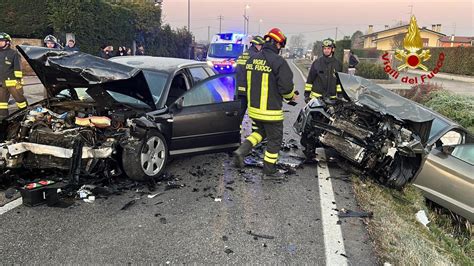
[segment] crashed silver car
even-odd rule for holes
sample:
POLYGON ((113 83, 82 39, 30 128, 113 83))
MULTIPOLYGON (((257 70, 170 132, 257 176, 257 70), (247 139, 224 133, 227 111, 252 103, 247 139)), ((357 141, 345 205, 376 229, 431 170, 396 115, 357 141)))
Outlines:
POLYGON ((233 150, 240 144, 241 103, 236 96, 235 79, 233 75, 217 75, 203 62, 173 58, 162 58, 145 56, 135 57, 122 57, 112 60, 106 60, 83 53, 62 51, 30 46, 21 46, 17 48, 29 63, 49 93, 47 98, 11 115, 0 123, 0 180, 7 175, 21 176, 57 174, 76 181, 82 176, 104 178, 124 173, 134 180, 145 180, 158 177, 162 174, 169 158, 175 156, 233 150))
POLYGON ((418 174, 428 153, 427 144, 434 116, 431 112, 413 102, 368 81, 362 78, 340 73, 338 74, 344 93, 344 99, 312 99, 301 112, 294 126, 296 130, 301 136, 301 143, 305 149, 305 155, 310 158, 314 158, 315 148, 321 146, 331 148, 339 155, 340 165, 354 172, 361 173, 375 178, 382 183, 390 187, 401 188, 418 174))

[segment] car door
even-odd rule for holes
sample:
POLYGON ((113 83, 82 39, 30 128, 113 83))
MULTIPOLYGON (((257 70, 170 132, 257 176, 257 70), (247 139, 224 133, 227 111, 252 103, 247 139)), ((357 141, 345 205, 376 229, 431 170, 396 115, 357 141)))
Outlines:
POLYGON ((421 189, 426 197, 442 206, 451 210, 467 218, 473 219, 474 197, 472 197, 474 189, 474 177, 472 174, 474 171, 474 144, 461 144, 465 138, 462 133, 451 130, 440 139, 443 145, 433 149, 428 156, 420 173, 413 184, 421 189))
POLYGON ((173 115, 173 124, 170 154, 175 155, 190 153, 196 153, 230 149, 237 146, 240 142, 240 120, 238 115, 240 111, 241 107, 240 101, 237 100, 236 89, 235 75, 216 75, 198 83, 187 92, 170 108, 173 115))

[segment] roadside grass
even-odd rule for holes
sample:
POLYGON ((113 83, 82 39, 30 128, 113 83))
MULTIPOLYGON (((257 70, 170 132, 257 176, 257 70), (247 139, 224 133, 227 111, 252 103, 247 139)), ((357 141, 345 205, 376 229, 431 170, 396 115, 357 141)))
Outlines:
POLYGON ((356 198, 362 209, 374 212, 374 217, 367 221, 368 232, 375 243, 375 250, 382 263, 387 262, 397 265, 411 265, 415 264, 432 265, 442 265, 451 264, 474 265, 474 242, 472 238, 472 226, 469 230, 465 227, 458 232, 452 224, 452 220, 445 215, 438 215, 426 206, 424 198, 419 190, 410 184, 403 191, 399 191, 383 187, 370 180, 362 180, 354 176, 352 179, 356 198), (420 210, 424 210, 427 214, 430 221, 427 228, 417 221, 415 215, 420 210))
MULTIPOLYGON (((371 238, 375 243, 374 247, 381 263, 387 262, 397 265, 444 265, 448 264, 465 265, 474 265, 474 248, 473 231, 474 225, 465 220, 459 220, 458 216, 454 215, 444 208, 438 208, 434 203, 426 202, 420 190, 410 184, 401 191, 386 188, 371 180, 366 179, 362 180, 354 175, 352 179, 354 192, 362 210, 374 212, 374 218, 365 220, 371 238), (424 209, 430 222, 426 228, 416 220, 416 213, 424 209)), ((443 91, 441 87, 435 84, 413 88, 411 94, 405 96, 428 106, 433 109, 455 120, 461 120, 463 125, 473 132, 474 126, 472 122, 473 98, 461 96, 454 96, 450 93, 443 91), (458 116, 464 119, 456 119, 458 116)), ((306 77, 311 61, 302 59, 293 61, 306 77)))

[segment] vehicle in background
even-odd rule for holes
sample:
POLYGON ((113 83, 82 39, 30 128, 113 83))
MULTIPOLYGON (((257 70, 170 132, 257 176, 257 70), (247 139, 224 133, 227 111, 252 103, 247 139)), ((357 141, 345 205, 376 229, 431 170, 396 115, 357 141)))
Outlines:
POLYGON ((236 62, 237 58, 250 46, 249 37, 243 34, 233 33, 221 33, 215 35, 212 39, 210 44, 207 56, 207 64, 219 73, 228 73, 235 72, 236 62))

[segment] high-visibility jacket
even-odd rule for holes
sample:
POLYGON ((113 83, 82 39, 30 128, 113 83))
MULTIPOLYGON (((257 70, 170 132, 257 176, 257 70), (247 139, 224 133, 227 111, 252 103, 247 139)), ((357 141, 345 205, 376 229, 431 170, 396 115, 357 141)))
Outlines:
POLYGON ((248 59, 246 66, 247 95, 248 107, 248 114, 252 119, 260 121, 269 122, 281 121, 284 119, 282 107, 282 103, 283 99, 291 100, 294 95, 293 73, 285 59, 278 55, 278 51, 274 44, 266 43, 261 51, 248 59))
POLYGON ((338 83, 337 76, 337 72, 342 72, 342 64, 338 60, 333 57, 328 58, 323 56, 314 61, 310 69, 307 80, 305 86, 305 96, 308 96, 312 98, 322 97, 329 98, 335 98, 338 93, 342 93, 341 87, 338 83))
POLYGON ((0 50, 0 78, 1 86, 6 87, 16 87, 17 83, 21 83, 23 76, 21 69, 20 61, 20 57, 18 53, 14 50, 10 48, 0 50))
POLYGON ((249 58, 259 52, 256 47, 252 45, 249 49, 239 56, 236 62, 237 63, 236 70, 236 77, 238 89, 238 94, 244 96, 246 96, 246 86, 247 88, 246 81, 246 69, 245 69, 247 61, 249 58))

